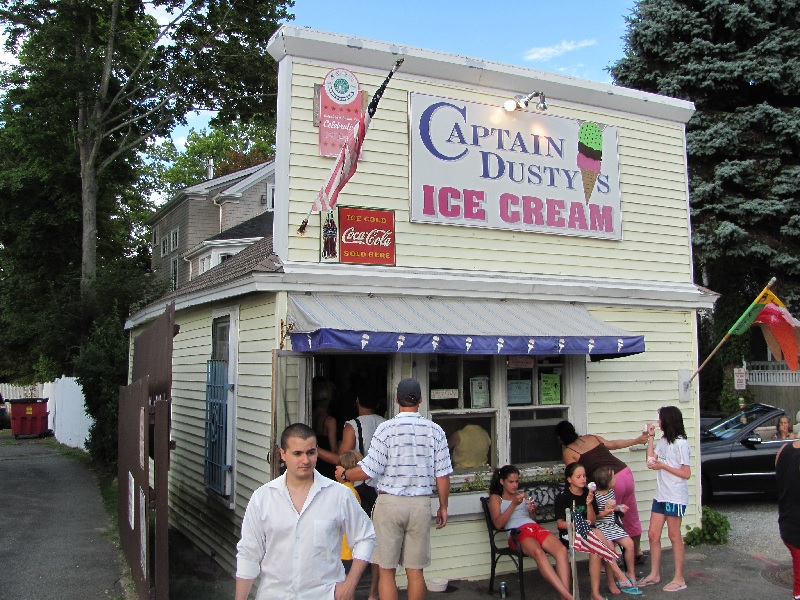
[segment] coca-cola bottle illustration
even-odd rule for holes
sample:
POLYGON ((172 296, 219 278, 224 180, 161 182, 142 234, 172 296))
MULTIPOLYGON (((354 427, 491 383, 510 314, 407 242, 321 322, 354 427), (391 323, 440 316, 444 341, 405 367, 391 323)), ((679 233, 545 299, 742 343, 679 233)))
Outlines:
POLYGON ((337 259, 337 245, 338 229, 334 220, 333 211, 328 211, 323 227, 322 234, 323 240, 322 257, 325 259, 337 259))

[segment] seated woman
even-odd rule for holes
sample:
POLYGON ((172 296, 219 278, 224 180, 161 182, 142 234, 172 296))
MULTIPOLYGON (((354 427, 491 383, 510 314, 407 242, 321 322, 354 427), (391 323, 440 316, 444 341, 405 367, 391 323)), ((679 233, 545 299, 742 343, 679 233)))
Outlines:
MULTIPOLYGON (((569 593, 570 583, 570 568, 567 551, 558 538, 533 520, 537 505, 528 502, 524 493, 519 491, 519 469, 512 465, 507 465, 494 471, 490 485, 489 510, 494 526, 499 529, 520 529, 518 539, 524 553, 534 559, 542 575, 560 595, 563 600, 572 600, 573 596, 569 593), (553 556, 556 562, 556 570, 550 563, 545 552, 553 556)), ((516 551, 517 546, 509 536, 509 546, 516 551)))
POLYGON ((776 433, 773 440, 778 440, 795 439, 796 437, 792 430, 791 422, 789 416, 784 416, 779 418, 778 422, 776 424, 776 433))

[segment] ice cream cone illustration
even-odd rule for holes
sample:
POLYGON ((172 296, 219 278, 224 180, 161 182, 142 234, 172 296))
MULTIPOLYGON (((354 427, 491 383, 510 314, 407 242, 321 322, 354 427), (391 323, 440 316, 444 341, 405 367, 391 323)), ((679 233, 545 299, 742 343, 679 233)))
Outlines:
POLYGON ((577 164, 581 171, 584 191, 585 200, 587 205, 594 189, 597 179, 600 173, 601 168, 603 141, 603 134, 601 129, 596 123, 590 122, 584 122, 579 129, 579 134, 577 164))

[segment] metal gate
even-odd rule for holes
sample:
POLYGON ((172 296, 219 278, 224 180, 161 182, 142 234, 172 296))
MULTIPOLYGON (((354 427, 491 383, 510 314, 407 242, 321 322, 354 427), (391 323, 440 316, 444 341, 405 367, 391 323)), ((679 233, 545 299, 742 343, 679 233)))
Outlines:
POLYGON ((205 485, 218 494, 227 496, 226 481, 226 476, 230 469, 226 459, 228 420, 228 360, 208 360, 207 365, 206 388, 206 442, 204 475, 205 485))
POLYGON ((134 340, 134 347, 131 385, 120 387, 118 430, 118 500, 120 541, 129 566, 139 600, 169 600, 168 511, 168 481, 170 438, 170 416, 173 336, 177 334, 175 323, 175 306, 173 302, 165 312, 134 340))

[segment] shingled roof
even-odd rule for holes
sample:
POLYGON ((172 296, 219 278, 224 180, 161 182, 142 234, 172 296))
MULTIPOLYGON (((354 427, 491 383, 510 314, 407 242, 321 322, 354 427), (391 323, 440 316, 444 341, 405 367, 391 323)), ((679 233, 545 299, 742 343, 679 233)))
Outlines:
POLYGON ((259 238, 272 233, 274 214, 272 211, 266 211, 258 215, 211 237, 207 241, 232 240, 238 239, 259 238))
POLYGON ((272 236, 267 236, 202 274, 193 279, 185 285, 163 296, 153 304, 162 305, 166 302, 191 294, 212 289, 223 284, 228 283, 255 273, 283 272, 283 265, 281 259, 273 251, 272 236))

